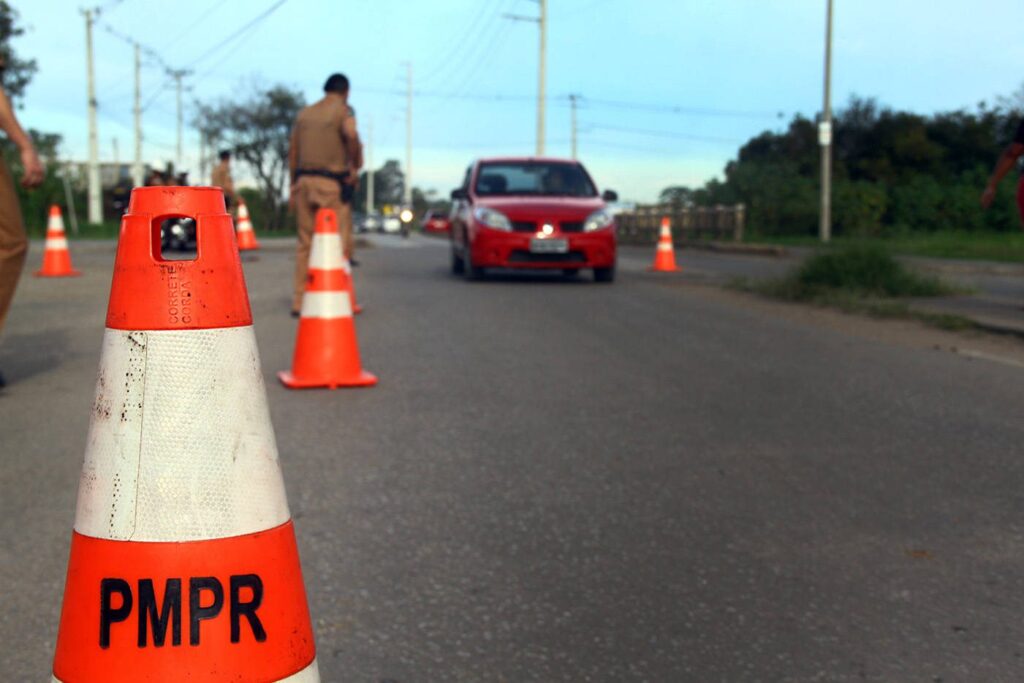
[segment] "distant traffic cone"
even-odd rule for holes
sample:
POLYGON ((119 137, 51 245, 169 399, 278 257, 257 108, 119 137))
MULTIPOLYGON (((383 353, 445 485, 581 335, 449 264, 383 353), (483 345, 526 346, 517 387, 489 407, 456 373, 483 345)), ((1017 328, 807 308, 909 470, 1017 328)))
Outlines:
POLYGON ((42 267, 33 274, 39 277, 66 277, 78 276, 82 274, 72 267, 61 211, 56 204, 50 206, 42 267))
POLYGON ((671 231, 670 219, 667 217, 663 217, 661 223, 660 232, 653 265, 648 269, 655 272, 676 272, 680 270, 676 264, 671 231))
POLYGON ((65 682, 188 681, 283 681, 309 683, 319 682, 314 640, 300 565, 266 399, 248 299, 231 220, 219 190, 209 188, 149 187, 134 189, 120 231, 95 398, 82 473, 52 679, 65 682), (168 261, 160 257, 158 221, 166 215, 190 216, 197 220, 197 259, 168 261))
POLYGON ((237 230, 237 241, 239 250, 252 250, 259 249, 259 245, 256 239, 255 234, 246 205, 244 201, 240 201, 238 207, 237 230))
POLYGON ((303 299, 295 351, 291 370, 277 373, 279 378, 287 388, 344 387, 374 386, 378 378, 362 369, 354 325, 350 269, 342 252, 336 212, 330 209, 320 209, 317 213, 310 255, 307 284, 303 299))

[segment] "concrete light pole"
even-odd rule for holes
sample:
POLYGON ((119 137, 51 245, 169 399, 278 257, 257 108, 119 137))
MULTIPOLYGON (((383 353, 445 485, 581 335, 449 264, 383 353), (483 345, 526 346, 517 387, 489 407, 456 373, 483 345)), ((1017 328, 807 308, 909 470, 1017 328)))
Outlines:
POLYGON ((142 156, 142 146, 143 142, 142 133, 141 85, 141 51, 139 43, 134 43, 135 84, 134 93, 134 109, 135 149, 132 171, 133 186, 140 186, 144 184, 142 156))
POLYGON ((87 169, 88 195, 88 208, 87 212, 88 222, 97 224, 102 222, 102 202, 99 163, 98 135, 97 122, 97 104, 95 88, 92 31, 94 21, 99 11, 92 9, 82 10, 86 24, 86 48, 89 156, 87 169))
POLYGON ((826 0, 827 5, 825 48, 824 83, 823 108, 822 117, 819 126, 819 143, 821 147, 821 200, 819 234, 820 240, 826 243, 830 241, 832 224, 831 211, 831 188, 832 142, 833 133, 832 128, 831 93, 831 56, 833 12, 833 0, 826 0))
POLYGON ((412 63, 407 61, 407 101, 406 124, 406 155, 405 190, 404 203, 408 208, 412 209, 412 116, 413 96, 412 63))
POLYGON ((504 14, 506 18, 518 21, 525 21, 538 24, 539 32, 538 88, 537 117, 537 129, 536 156, 542 156, 545 152, 545 125, 546 103, 546 66, 547 0, 537 0, 539 7, 539 15, 535 17, 511 14, 504 14))

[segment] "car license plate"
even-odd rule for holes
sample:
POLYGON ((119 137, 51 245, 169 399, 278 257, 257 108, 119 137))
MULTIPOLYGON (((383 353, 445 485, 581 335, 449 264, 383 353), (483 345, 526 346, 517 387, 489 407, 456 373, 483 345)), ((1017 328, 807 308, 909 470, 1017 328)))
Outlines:
POLYGON ((565 239, 543 239, 533 238, 530 243, 530 253, 557 254, 563 254, 568 252, 568 241, 565 239))

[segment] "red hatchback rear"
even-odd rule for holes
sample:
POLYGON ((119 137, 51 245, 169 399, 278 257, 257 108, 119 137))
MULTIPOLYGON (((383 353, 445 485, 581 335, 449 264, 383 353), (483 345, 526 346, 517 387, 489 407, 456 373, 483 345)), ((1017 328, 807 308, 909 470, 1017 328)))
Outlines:
POLYGON ((615 276, 616 244, 614 219, 605 202, 617 200, 615 192, 607 191, 601 196, 586 170, 577 161, 545 158, 495 158, 478 160, 468 169, 463 186, 452 192, 453 208, 451 229, 452 271, 473 280, 482 277, 487 268, 553 269, 573 273, 586 268, 593 269, 596 282, 612 282, 615 276))

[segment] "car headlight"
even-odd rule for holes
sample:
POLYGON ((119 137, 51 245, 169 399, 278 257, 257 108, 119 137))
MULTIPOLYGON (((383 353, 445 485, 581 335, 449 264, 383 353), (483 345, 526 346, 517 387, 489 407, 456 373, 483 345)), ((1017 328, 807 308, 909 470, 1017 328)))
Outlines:
POLYGON ((614 223, 614 218, 611 213, 602 209, 595 212, 588 216, 584 223, 584 232, 590 232, 610 227, 614 223))
POLYGON ((512 227, 510 220, 506 215, 498 211, 484 207, 477 207, 473 213, 474 219, 481 224, 487 227, 498 230, 511 231, 512 227))

